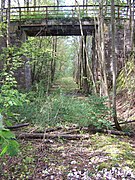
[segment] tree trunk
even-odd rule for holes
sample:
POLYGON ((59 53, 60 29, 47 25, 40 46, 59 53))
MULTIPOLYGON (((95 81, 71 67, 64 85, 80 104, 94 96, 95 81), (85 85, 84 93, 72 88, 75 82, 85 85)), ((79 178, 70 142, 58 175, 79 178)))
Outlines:
POLYGON ((112 59, 113 69, 112 73, 113 77, 113 95, 112 99, 113 113, 113 119, 117 130, 121 130, 121 128, 118 122, 117 117, 116 102, 116 65, 115 50, 115 9, 114 0, 111 0, 111 21, 112 37, 112 59))
POLYGON ((33 4, 34 4, 35 7, 36 5, 36 0, 34 0, 33 4))
MULTIPOLYGON (((91 63, 92 63, 91 67, 93 75, 94 81, 97 82, 98 80, 98 60, 96 54, 96 45, 95 40, 96 42, 96 36, 95 31, 92 35, 92 46, 91 51, 92 49, 92 54, 91 59, 92 57, 91 63)), ((98 91, 98 84, 96 84, 96 88, 98 91)))
POLYGON ((87 77, 87 62, 86 57, 87 59, 86 55, 87 57, 86 52, 84 46, 86 47, 86 36, 85 36, 81 38, 84 38, 84 41, 82 41, 82 49, 83 47, 82 52, 82 59, 83 73, 83 88, 84 92, 88 94, 89 92, 88 75, 87 77))
POLYGON ((51 67, 51 84, 54 80, 56 66, 56 60, 57 46, 57 37, 53 37, 52 42, 52 54, 51 67))
POLYGON ((83 87, 83 40, 81 36, 80 38, 80 43, 79 56, 79 63, 80 77, 80 89, 84 88, 83 87))
POLYGON ((134 24, 135 26, 134 19, 135 21, 134 16, 134 7, 135 3, 134 5, 134 0, 133 1, 132 5, 130 0, 130 20, 131 18, 130 24, 131 38, 131 47, 132 49, 131 50, 134 54, 134 44, 135 46, 134 42, 134 38, 135 34, 133 33, 135 33, 135 29, 134 24))
POLYGON ((5 0, 1 0, 1 22, 3 22, 3 16, 5 5, 5 0))
POLYGON ((100 44, 101 50, 100 48, 101 60, 102 72, 103 76, 104 90, 104 95, 108 97, 110 100, 109 95, 108 87, 107 76, 106 64, 105 53, 105 47, 104 32, 104 24, 103 9, 103 0, 101 0, 100 5, 100 14, 99 21, 100 27, 99 25, 100 31, 100 44))
POLYGON ((92 72, 91 65, 90 67, 89 61, 87 49, 85 43, 83 31, 81 19, 81 13, 78 1, 76 0, 75 1, 75 5, 78 9, 77 13, 80 26, 81 38, 82 36, 83 43, 83 47, 86 54, 86 56, 87 68, 91 78, 91 80, 93 84, 93 90, 95 94, 97 93, 96 86, 96 84, 93 73, 92 72))
POLYGON ((8 0, 8 4, 7 15, 7 47, 10 46, 10 10, 11 4, 11 0, 8 0))

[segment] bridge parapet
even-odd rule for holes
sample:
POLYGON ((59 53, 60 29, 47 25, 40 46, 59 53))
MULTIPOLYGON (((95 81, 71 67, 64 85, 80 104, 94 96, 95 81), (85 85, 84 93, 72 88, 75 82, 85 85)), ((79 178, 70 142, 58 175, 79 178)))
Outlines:
MULTIPOLYGON (((98 17, 98 16, 100 12, 99 5, 92 5, 82 6, 84 5, 75 6, 71 5, 73 6, 39 6, 21 7, 11 7, 10 12, 11 10, 11 21, 21 21, 33 19, 59 19, 70 18, 72 17, 77 18, 79 15, 80 17, 81 18, 91 18, 98 17)), ((131 18, 130 10, 129 6, 125 5, 115 5, 115 17, 119 19, 129 19, 131 18)), ((111 18, 111 6, 109 5, 104 5, 103 8, 103 16, 106 18, 111 18)), ((3 18, 5 22, 7 19, 7 9, 5 7, 3 14, 3 18)), ((134 12, 135 11, 135 7, 132 7, 132 11, 134 12)))

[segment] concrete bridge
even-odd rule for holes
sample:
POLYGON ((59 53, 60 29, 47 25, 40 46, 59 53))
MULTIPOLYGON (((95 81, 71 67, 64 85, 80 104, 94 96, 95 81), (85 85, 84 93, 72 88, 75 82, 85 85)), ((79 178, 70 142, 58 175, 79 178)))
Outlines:
POLYGON ((77 18, 66 18, 62 19, 56 19, 40 20, 36 21, 32 24, 21 24, 21 30, 25 31, 28 36, 80 36, 81 34, 81 30, 80 26, 82 26, 83 34, 83 35, 87 36, 88 35, 92 35, 95 29, 95 27, 93 19, 90 18, 88 19, 83 18, 81 21, 81 25, 77 18))
MULTIPOLYGON (((18 30, 26 31, 24 32, 29 36, 68 36, 77 35, 77 36, 81 35, 80 24, 81 23, 82 28, 84 36, 85 35, 92 35, 95 29, 95 25, 94 20, 99 17, 99 15, 102 7, 103 14, 104 19, 110 21, 111 15, 111 6, 109 5, 104 5, 104 6, 99 8, 99 5, 86 5, 88 6, 80 5, 81 6, 75 5, 77 6, 42 6, 20 7, 12 7, 10 10, 10 18, 11 26, 17 26, 18 30)), ((130 14, 129 13, 129 6, 124 5, 122 6, 116 5, 115 8, 115 15, 116 19, 121 20, 119 19, 128 20, 126 19, 132 20, 132 18, 130 14)), ((2 21, 7 22, 8 10, 5 8, 1 13, 1 17, 2 21)), ((12 29, 11 32, 12 34, 12 29)))

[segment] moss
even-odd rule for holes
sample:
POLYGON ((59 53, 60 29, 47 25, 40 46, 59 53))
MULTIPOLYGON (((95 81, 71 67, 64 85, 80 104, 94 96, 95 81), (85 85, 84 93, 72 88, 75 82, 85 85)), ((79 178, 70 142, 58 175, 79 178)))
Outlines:
POLYGON ((108 163, 104 162, 102 162, 98 167, 99 172, 100 171, 105 168, 108 168, 108 163))
MULTIPOLYGON (((101 162, 102 159, 102 163, 98 166, 99 170, 103 169, 103 168, 115 166, 115 164, 118 164, 122 166, 126 166, 127 165, 131 167, 131 168, 135 168, 135 164, 134 160, 135 158, 135 154, 134 156, 135 151, 131 146, 129 142, 129 138, 122 138, 122 136, 119 140, 117 137, 109 135, 94 134, 91 139, 93 150, 95 153, 99 148, 102 153, 103 151, 103 154, 101 154, 100 161, 97 162, 101 162)), ((95 158, 93 157, 94 158, 90 160, 92 160, 95 158)), ((93 154, 94 156, 94 153, 93 154)))

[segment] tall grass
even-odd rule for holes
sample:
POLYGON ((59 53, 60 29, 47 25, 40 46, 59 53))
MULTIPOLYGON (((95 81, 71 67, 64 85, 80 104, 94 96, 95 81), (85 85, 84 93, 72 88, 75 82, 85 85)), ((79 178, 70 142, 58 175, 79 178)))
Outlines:
MULTIPOLYGON (((30 123, 36 124, 42 127, 54 126, 63 125, 70 123, 79 124, 77 125, 84 126, 88 126, 91 124, 99 128, 106 127, 104 126, 109 126, 109 122, 107 120, 110 113, 108 108, 106 107, 104 98, 102 98, 91 96, 84 99, 80 99, 76 97, 72 96, 65 95, 62 91, 60 87, 56 92, 48 96, 44 94, 44 96, 37 96, 33 93, 29 93, 29 98, 32 100, 28 103, 25 103, 24 106, 16 110, 20 113, 20 121, 25 118, 27 122, 32 122, 30 123)), ((39 92, 38 95, 40 94, 39 92)))

